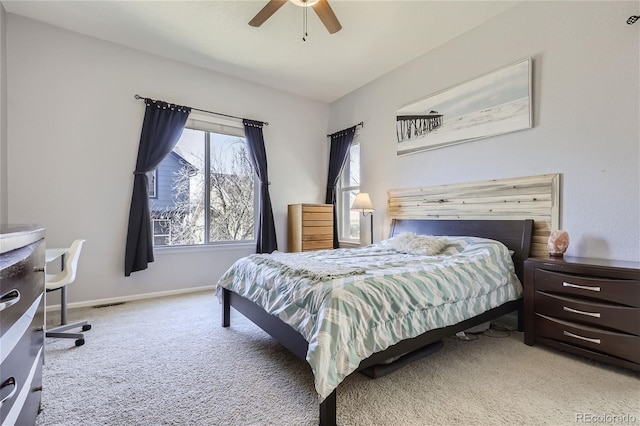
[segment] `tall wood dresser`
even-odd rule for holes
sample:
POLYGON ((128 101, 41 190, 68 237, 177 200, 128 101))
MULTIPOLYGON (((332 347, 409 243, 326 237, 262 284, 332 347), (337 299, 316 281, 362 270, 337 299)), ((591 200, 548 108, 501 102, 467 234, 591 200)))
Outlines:
POLYGON ((27 425, 34 424, 40 408, 42 388, 42 368, 44 356, 44 302, 45 230, 39 226, 21 225, 0 225, 0 402, 0 425, 27 425))
POLYGON ((293 252, 308 251, 333 248, 333 205, 329 204, 294 204, 288 206, 288 251, 293 252))
POLYGON ((525 344, 532 345, 537 342, 604 362, 640 371, 640 264, 636 262, 626 262, 572 257, 558 258, 529 258, 525 262, 524 286, 525 344))

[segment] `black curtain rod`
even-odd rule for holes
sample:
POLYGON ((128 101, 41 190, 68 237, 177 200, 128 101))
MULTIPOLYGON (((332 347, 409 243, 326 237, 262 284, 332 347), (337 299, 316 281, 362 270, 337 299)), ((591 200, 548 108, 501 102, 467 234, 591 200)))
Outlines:
MULTIPOLYGON (((364 124, 362 121, 358 123, 354 126, 356 127, 359 126, 363 127, 364 125, 364 124)), ((332 134, 327 135, 327 137, 330 137, 336 134, 341 132, 343 130, 336 132, 332 134)))
MULTIPOLYGON (((244 120, 244 118, 226 114, 196 108, 190 107, 188 107, 192 110, 198 111, 211 114, 227 117, 242 120, 244 120)), ((144 100, 148 99, 155 102, 163 102, 167 103, 169 102, 155 100, 148 98, 142 97, 137 94, 133 97, 138 100, 144 100)), ((270 123, 257 120, 252 120, 254 121, 258 121, 264 125, 266 126, 270 125, 268 124, 270 123)))

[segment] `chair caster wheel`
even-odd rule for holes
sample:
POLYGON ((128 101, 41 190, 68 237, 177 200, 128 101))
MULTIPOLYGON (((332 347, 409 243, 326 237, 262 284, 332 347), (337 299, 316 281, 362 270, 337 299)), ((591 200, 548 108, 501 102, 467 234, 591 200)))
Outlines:
POLYGON ((83 325, 82 328, 83 331, 87 331, 91 329, 92 326, 90 324, 88 325, 83 325))
POLYGON ((81 346, 84 345, 85 341, 84 339, 78 339, 75 341, 75 345, 77 346, 81 346))

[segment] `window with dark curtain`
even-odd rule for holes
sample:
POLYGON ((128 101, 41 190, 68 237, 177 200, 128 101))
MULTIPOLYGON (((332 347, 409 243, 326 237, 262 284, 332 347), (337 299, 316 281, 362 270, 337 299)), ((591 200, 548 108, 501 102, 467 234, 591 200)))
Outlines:
POLYGON ((244 119, 245 135, 249 152, 249 156, 252 161, 260 182, 260 207, 258 227, 256 253, 270 253, 277 250, 277 244, 276 233, 269 190, 269 184, 267 168, 267 159, 263 133, 263 127, 264 123, 252 120, 244 119))
POLYGON ((134 176, 134 181, 125 252, 125 277, 134 272, 146 269, 149 263, 154 261, 153 250, 153 235, 149 207, 148 189, 149 185, 147 173, 156 168, 161 161, 169 154, 179 139, 182 133, 191 108, 149 99, 145 99, 146 106, 134 176))
POLYGON ((343 168, 356 131, 356 126, 352 127, 330 135, 331 142, 329 164, 327 185, 326 198, 325 203, 334 205, 333 214, 333 232, 334 248, 339 248, 338 227, 338 223, 336 207, 336 187, 341 172, 343 168))

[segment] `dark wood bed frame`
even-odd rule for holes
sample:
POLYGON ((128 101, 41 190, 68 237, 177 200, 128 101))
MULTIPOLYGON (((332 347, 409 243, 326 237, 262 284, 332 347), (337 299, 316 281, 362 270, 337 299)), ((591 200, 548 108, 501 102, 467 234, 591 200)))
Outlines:
MULTIPOLYGON (((514 251, 513 259, 517 276, 523 282, 524 261, 529 255, 533 229, 533 220, 433 220, 399 219, 392 222, 389 237, 407 232, 426 235, 473 236, 493 239, 503 242, 509 249, 514 251)), ((379 364, 390 358, 412 352, 450 336, 517 310, 518 314, 518 330, 523 331, 523 312, 522 299, 511 301, 474 317, 454 325, 429 331, 417 337, 401 341, 383 351, 375 353, 368 358, 362 361, 357 371, 379 364)), ((269 334, 299 358, 306 361, 308 343, 301 334, 275 316, 268 313, 261 307, 249 300, 227 289, 223 289, 222 327, 229 327, 231 306, 269 334)), ((320 404, 319 425, 336 425, 336 389, 320 404)))

